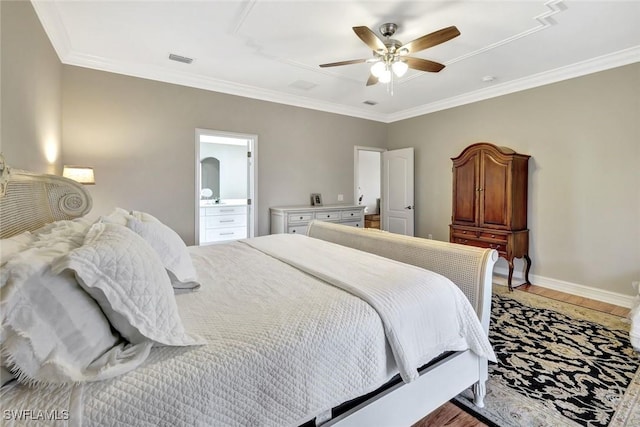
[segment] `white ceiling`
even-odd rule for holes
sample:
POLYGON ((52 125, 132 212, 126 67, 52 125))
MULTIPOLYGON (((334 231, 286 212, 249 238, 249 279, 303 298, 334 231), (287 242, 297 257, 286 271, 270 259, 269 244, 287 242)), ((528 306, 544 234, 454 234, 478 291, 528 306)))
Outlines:
POLYGON ((535 0, 473 1, 350 1, 346 0, 280 1, 269 0, 221 1, 73 1, 33 1, 36 11, 62 62, 69 64, 370 119, 390 122, 614 67, 640 61, 640 1, 535 0), (321 69, 318 64, 371 57, 371 51, 352 31, 352 26, 366 26, 375 31, 384 22, 397 22, 399 29, 394 37, 404 43, 444 27, 455 25, 461 32, 460 37, 413 55, 445 64, 446 68, 439 73, 409 72, 394 85, 394 95, 390 95, 383 84, 367 87, 368 63, 321 69), (168 60, 169 53, 194 58, 190 65, 168 60), (494 76, 493 82, 482 81, 485 76, 494 76), (365 105, 363 101, 375 101, 376 106, 365 105))

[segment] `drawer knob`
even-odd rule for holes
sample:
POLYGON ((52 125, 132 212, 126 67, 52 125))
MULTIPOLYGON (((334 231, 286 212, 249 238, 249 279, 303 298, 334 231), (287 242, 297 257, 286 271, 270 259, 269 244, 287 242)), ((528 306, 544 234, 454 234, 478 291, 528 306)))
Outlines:
POLYGON ((495 238, 495 235, 493 234, 490 236, 493 238, 495 238))
POLYGON ((327 218, 330 218, 330 215, 327 215, 327 218))
POLYGON ((463 234, 466 234, 467 232, 468 231, 463 231, 463 234))
POLYGON ((295 228, 293 231, 292 229, 292 233, 296 233, 296 232, 295 228))
POLYGON ((300 216, 299 219, 302 220, 303 218, 304 217, 300 216))

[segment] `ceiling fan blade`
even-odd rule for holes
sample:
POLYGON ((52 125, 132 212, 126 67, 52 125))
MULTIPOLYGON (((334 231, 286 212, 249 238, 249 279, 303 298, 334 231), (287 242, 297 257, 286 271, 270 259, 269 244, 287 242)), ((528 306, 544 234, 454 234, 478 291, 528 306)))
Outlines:
POLYGON ((353 28, 353 30, 360 39, 366 44, 374 51, 380 51, 378 50, 386 51, 386 47, 383 42, 379 39, 375 33, 366 26, 358 26, 353 28))
POLYGON ((423 36, 408 43, 402 46, 400 49, 407 49, 409 53, 417 52, 437 45, 443 43, 460 35, 459 31, 454 25, 423 36))
POLYGON ((367 81, 366 86, 369 86, 374 85, 378 83, 378 78, 372 74, 371 73, 367 81))
POLYGON ((354 64, 367 62, 367 59, 357 59, 355 60, 350 60, 331 63, 323 64, 318 65, 323 68, 328 67, 340 66, 354 64))
POLYGON ((404 59, 409 67, 410 68, 422 71, 429 72, 438 72, 445 68, 445 65, 432 61, 424 59, 411 57, 405 57, 404 59))

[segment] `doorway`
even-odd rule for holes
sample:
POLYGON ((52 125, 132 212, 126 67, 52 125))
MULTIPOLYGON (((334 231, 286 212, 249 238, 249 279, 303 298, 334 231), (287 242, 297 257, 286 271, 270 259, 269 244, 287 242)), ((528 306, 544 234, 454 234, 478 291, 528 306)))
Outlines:
POLYGON ((367 215, 379 215, 381 229, 390 232, 413 236, 414 232, 415 209, 414 202, 414 157, 413 148, 389 150, 374 147, 354 146, 354 196, 356 204, 365 206, 365 225, 367 221, 367 215))
POLYGON ((257 181, 257 135, 242 134, 204 129, 196 129, 196 190, 195 199, 196 207, 195 236, 197 246, 254 237, 257 229, 257 219, 255 213, 257 209, 256 193, 257 181))

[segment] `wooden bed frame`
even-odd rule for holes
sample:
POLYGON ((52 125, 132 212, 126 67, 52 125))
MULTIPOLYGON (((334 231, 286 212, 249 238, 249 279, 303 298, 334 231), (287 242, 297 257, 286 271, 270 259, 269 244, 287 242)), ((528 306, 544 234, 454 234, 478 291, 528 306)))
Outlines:
MULTIPOLYGON (((329 241, 428 269, 448 277, 464 292, 478 315, 484 330, 488 333, 489 325, 493 266, 499 257, 496 251, 418 238, 396 235, 375 230, 365 230, 328 223, 315 221, 310 224, 308 234, 312 237, 329 241)), ((485 394, 485 383, 488 378, 488 361, 469 350, 450 354, 422 370, 418 379, 407 384, 401 382, 369 398, 346 412, 333 417, 330 411, 316 418, 315 425, 344 427, 370 425, 411 425, 467 388, 473 387, 475 405, 482 407, 485 394)), ((89 193, 79 183, 59 176, 37 174, 19 170, 10 170, 0 154, 0 237, 6 238, 24 231, 32 231, 52 221, 81 217, 90 211, 92 203, 89 193)))

